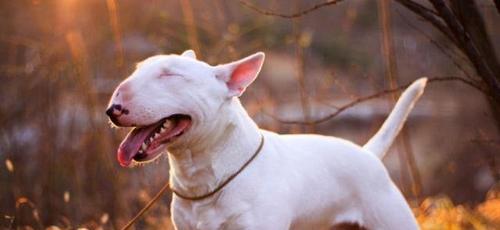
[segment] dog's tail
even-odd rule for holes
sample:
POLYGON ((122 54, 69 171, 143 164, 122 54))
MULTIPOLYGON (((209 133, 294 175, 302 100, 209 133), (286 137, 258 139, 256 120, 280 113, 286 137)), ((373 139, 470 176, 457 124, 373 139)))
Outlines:
POLYGON ((424 77, 419 79, 414 82, 404 91, 390 114, 379 130, 363 147, 365 149, 373 153, 380 158, 383 158, 386 153, 400 131, 402 127, 410 112, 414 106, 416 102, 422 94, 427 82, 427 78, 424 77))

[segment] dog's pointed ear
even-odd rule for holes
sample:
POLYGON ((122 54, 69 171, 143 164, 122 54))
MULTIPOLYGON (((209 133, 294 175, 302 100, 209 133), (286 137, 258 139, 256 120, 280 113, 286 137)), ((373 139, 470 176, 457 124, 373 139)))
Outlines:
POLYGON ((196 55, 194 51, 192 50, 188 50, 184 51, 181 55, 182 56, 194 59, 196 59, 196 55))
POLYGON ((229 90, 229 97, 237 96, 241 96, 246 88, 255 80, 262 67, 265 58, 265 54, 263 52, 259 52, 234 62, 229 63, 216 66, 215 68, 215 72, 217 78, 225 82, 229 90))

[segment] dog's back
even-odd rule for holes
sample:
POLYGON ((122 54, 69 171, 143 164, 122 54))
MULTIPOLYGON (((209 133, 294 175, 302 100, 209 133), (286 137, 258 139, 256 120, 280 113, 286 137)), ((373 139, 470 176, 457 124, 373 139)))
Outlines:
POLYGON ((352 222, 361 224, 372 229, 393 229, 397 226, 407 226, 411 228, 416 228, 416 223, 404 198, 391 180, 385 168, 380 160, 388 149, 401 129, 411 110, 422 93, 427 80, 423 78, 416 81, 402 94, 395 107, 379 131, 362 147, 344 139, 319 135, 302 134, 294 135, 278 135, 265 131, 265 137, 268 142, 266 149, 267 159, 260 169, 268 168, 268 172, 261 175, 270 178, 275 177, 275 186, 281 189, 270 189, 264 192, 277 199, 285 197, 293 211, 298 216, 292 223, 293 228, 301 229, 313 226, 330 226, 340 223, 352 222), (388 212, 392 214, 390 218, 377 216, 388 212))
MULTIPOLYGON (((287 203, 287 208, 291 208, 297 217, 292 223, 293 229, 306 229, 312 226, 318 226, 311 229, 321 229, 321 226, 332 226, 338 223, 352 222, 367 225, 362 220, 371 213, 363 211, 375 208, 370 206, 374 200, 368 202, 367 199, 381 199, 380 195, 390 190, 397 196, 393 197, 405 206, 404 200, 392 183, 388 174, 380 159, 360 146, 343 139, 318 135, 284 135, 266 134, 267 144, 265 154, 260 157, 265 158, 257 167, 261 173, 259 177, 266 177, 266 180, 275 181, 274 185, 265 187, 257 194, 265 194, 273 199, 264 198, 261 203, 282 201, 287 203)), ((403 209, 406 214, 411 216, 409 209, 403 209)))

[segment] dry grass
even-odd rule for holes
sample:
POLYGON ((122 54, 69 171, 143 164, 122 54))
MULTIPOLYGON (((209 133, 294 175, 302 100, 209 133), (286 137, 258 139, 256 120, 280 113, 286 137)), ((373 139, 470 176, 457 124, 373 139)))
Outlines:
MULTIPOLYGON (((487 199, 483 202, 474 207, 468 207, 467 205, 453 204, 449 197, 444 196, 434 197, 428 197, 423 200, 419 206, 413 208, 416 218, 422 230, 465 230, 469 229, 486 230, 500 229, 500 190, 491 189, 488 193, 487 199)), ((67 217, 60 217, 66 222, 61 225, 56 225, 44 226, 41 221, 39 216, 39 212, 35 205, 25 197, 22 197, 17 200, 16 205, 17 213, 25 213, 26 216, 19 216, 16 218, 31 218, 34 223, 30 224, 16 226, 17 229, 44 229, 48 230, 71 229, 108 229, 113 227, 109 223, 109 214, 104 213, 97 219, 88 221, 84 223, 72 223, 67 217)), ((166 204, 156 204, 151 211, 142 217, 135 226, 139 229, 173 229, 166 204)), ((143 193, 137 198, 145 204, 151 199, 148 195, 143 193)), ((6 228, 13 227, 14 220, 15 216, 3 216, 6 221, 12 224, 6 228)))

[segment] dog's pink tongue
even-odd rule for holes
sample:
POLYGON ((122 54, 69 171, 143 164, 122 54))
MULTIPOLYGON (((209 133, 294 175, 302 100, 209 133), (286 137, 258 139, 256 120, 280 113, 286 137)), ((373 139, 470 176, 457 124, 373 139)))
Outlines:
POLYGON ((128 134, 122 142, 119 147, 117 153, 117 158, 121 166, 125 167, 130 165, 133 158, 139 150, 143 142, 156 127, 156 126, 152 125, 145 127, 139 128, 135 128, 130 132, 128 134))

